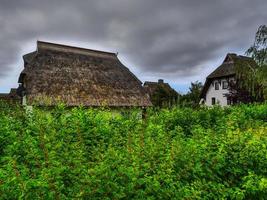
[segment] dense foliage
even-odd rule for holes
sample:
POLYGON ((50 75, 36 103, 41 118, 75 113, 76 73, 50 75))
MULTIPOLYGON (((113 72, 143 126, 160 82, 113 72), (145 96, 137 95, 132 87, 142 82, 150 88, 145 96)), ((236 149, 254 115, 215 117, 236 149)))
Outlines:
POLYGON ((182 96, 179 101, 179 106, 184 106, 189 107, 196 108, 200 106, 201 94, 202 88, 203 90, 203 86, 202 82, 196 81, 195 82, 191 82, 191 87, 190 85, 188 93, 182 96))
POLYGON ((253 45, 246 51, 246 55, 251 57, 256 61, 255 65, 250 65, 249 62, 247 66, 239 64, 237 71, 236 78, 235 76, 236 81, 230 84, 230 94, 226 96, 234 102, 244 102, 242 103, 261 102, 267 100, 267 25, 261 25, 256 33, 253 45))
POLYGON ((0 104, 0 199, 134 199, 266 199, 267 192, 267 105, 244 105, 223 109, 218 107, 195 110, 187 108, 174 108, 170 110, 148 111, 146 120, 141 120, 139 111, 121 115, 104 109, 86 109, 80 108, 66 109, 62 106, 46 111, 34 108, 32 112, 26 112, 22 109, 0 104))
POLYGON ((166 85, 160 84, 158 84, 157 87, 153 93, 150 98, 153 105, 153 106, 161 108, 166 108, 174 106, 178 104, 179 103, 178 99, 179 101, 180 94, 179 94, 174 90, 170 88, 166 87, 166 85))

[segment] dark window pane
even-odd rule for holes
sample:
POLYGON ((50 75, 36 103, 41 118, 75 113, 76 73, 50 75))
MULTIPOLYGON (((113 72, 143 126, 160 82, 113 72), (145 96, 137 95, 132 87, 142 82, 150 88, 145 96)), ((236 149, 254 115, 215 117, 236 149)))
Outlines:
POLYGON ((217 82, 215 82, 215 90, 219 90, 219 83, 217 82))
POLYGON ((216 101, 216 98, 214 97, 212 97, 212 105, 215 105, 216 101))

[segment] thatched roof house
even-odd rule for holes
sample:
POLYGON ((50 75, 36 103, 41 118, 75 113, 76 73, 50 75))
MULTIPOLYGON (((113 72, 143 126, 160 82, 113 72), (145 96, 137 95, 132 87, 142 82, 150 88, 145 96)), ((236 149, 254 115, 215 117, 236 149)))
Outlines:
POLYGON ((207 79, 211 79, 221 77, 235 76, 236 72, 236 68, 240 65, 241 65, 244 67, 249 66, 253 67, 258 64, 250 57, 239 55, 238 55, 234 53, 228 53, 222 64, 217 68, 210 74, 208 75, 207 79))
POLYGON ((37 50, 23 56, 24 62, 24 69, 21 73, 19 78, 20 88, 23 88, 23 92, 24 98, 23 102, 29 105, 34 103, 38 105, 53 105, 62 102, 69 106, 76 106, 80 105, 89 106, 129 107, 146 107, 151 105, 148 95, 142 87, 142 82, 122 64, 115 53, 105 52, 56 44, 38 41, 37 44, 37 50))
POLYGON ((255 68, 257 65, 255 61, 252 58, 235 54, 236 53, 228 53, 225 58, 222 64, 218 67, 210 74, 207 76, 206 81, 202 90, 201 94, 201 98, 202 98, 201 102, 206 104, 207 105, 213 105, 217 103, 223 106, 231 104, 232 103, 228 100, 226 96, 229 92, 228 87, 229 83, 234 80, 237 73, 237 71, 240 67, 244 69, 250 70, 251 68, 255 68))
POLYGON ((158 82, 153 82, 147 81, 144 83, 144 87, 146 91, 149 95, 152 102, 154 106, 160 106, 160 107, 164 106, 168 106, 175 105, 178 99, 179 94, 167 83, 165 83, 163 79, 159 79, 158 82))

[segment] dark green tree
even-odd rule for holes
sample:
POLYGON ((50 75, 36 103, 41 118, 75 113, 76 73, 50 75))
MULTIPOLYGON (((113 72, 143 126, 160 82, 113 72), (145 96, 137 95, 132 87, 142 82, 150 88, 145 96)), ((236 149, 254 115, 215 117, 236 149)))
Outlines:
POLYGON ((252 46, 246 51, 246 54, 250 56, 256 61, 259 66, 257 70, 256 72, 255 70, 255 79, 259 82, 262 87, 262 91, 264 96, 265 101, 267 98, 267 25, 261 25, 258 29, 256 33, 254 42, 252 46))
POLYGON ((191 86, 189 88, 189 92, 181 97, 181 104, 186 106, 193 107, 195 107, 194 108, 199 106, 200 98, 200 94, 203 87, 203 84, 201 82, 197 81, 195 82, 191 82, 191 86))
POLYGON ((157 106, 155 107, 161 107, 159 108, 166 107, 170 107, 176 105, 180 95, 176 91, 168 89, 163 85, 158 85, 158 86, 151 98, 153 105, 157 106))
POLYGON ((245 54, 253 58, 256 63, 251 62, 247 62, 245 67, 243 63, 237 64, 235 81, 230 84, 230 93, 226 95, 229 98, 235 103, 240 103, 238 102, 246 103, 261 102, 267 99, 267 94, 266 85, 267 69, 267 25, 261 25, 256 33, 254 42, 252 46, 247 50, 245 54))
POLYGON ((265 25, 261 25, 258 29, 256 33, 254 42, 252 46, 246 51, 246 54, 250 56, 257 62, 259 66, 266 66, 267 64, 267 26, 265 25))

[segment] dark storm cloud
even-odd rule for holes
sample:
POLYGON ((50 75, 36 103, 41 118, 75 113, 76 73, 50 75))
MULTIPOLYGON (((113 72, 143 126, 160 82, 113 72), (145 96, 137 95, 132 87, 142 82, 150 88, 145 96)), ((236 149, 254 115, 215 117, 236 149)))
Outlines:
POLYGON ((243 49, 248 47, 258 26, 267 22, 267 5, 266 0, 205 0, 201 1, 193 0, 104 0, 87 1, 59 0, 55 1, 27 0, 14 1, 10 0, 0 0, 0 76, 6 75, 11 69, 11 65, 17 62, 18 55, 23 49, 26 43, 37 39, 48 38, 54 41, 60 40, 84 43, 93 43, 105 49, 111 49, 124 55, 131 64, 138 67, 139 71, 145 74, 170 74, 177 76, 189 77, 201 71, 207 62, 222 57, 221 53, 233 49, 243 49))

